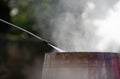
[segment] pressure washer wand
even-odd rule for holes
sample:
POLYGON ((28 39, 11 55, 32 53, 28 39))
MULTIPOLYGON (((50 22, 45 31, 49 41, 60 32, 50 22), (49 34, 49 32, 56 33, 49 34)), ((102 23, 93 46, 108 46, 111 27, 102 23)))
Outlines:
POLYGON ((46 40, 45 40, 42 38, 29 31, 18 26, 9 22, 2 19, 0 19, 0 21, 4 23, 14 27, 29 34, 42 41, 52 47, 56 50, 60 52, 66 52, 61 49, 53 45, 49 42, 46 40))

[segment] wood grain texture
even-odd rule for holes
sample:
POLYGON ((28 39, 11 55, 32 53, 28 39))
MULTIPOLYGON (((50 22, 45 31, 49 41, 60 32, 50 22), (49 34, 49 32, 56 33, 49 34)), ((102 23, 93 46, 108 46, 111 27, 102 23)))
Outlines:
POLYGON ((45 55, 44 66, 43 68, 42 79, 120 79, 120 54, 116 53, 78 53, 72 52, 74 53, 50 53, 45 55))

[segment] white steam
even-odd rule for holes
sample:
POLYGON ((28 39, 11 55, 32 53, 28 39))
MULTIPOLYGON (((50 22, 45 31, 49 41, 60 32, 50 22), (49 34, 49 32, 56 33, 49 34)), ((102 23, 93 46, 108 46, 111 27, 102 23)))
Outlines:
POLYGON ((109 9, 109 12, 107 16, 106 15, 106 19, 100 20, 95 20, 94 22, 99 29, 98 28, 97 34, 102 38, 98 45, 98 49, 104 51, 112 51, 116 52, 120 51, 120 1, 117 3, 116 3, 114 7, 112 8, 114 9, 109 9))
POLYGON ((77 51, 99 51, 99 52, 101 51, 108 52, 108 51, 112 52, 117 52, 119 51, 120 43, 120 39, 119 35, 120 33, 119 28, 120 24, 119 19, 120 21, 120 2, 118 2, 118 0, 76 0, 58 0, 58 2, 53 5, 55 6, 51 6, 44 12, 38 10, 37 13, 38 26, 39 25, 40 25, 39 29, 40 28, 44 38, 48 37, 53 42, 60 48, 64 50, 72 52, 72 51, 76 52, 77 51), (40 23, 41 18, 47 18, 48 26, 42 25, 40 23), (39 16, 39 14, 43 14, 43 16, 39 16))
POLYGON ((91 19, 88 19, 87 17, 88 15, 95 7, 94 3, 90 2, 89 2, 85 4, 82 3, 82 0, 81 2, 77 0, 60 0, 59 5, 59 7, 63 6, 63 12, 59 13, 56 17, 51 20, 51 25, 55 27, 54 28, 55 30, 53 31, 52 38, 54 41, 58 46, 59 47, 65 50, 70 51, 92 51, 96 50, 95 46, 97 41, 96 39, 97 39, 93 30, 97 29, 91 24, 91 19), (85 6, 87 7, 84 7, 85 6))
MULTIPOLYGON (((86 51, 90 52, 93 51, 97 52, 95 51, 101 52, 99 51, 110 52, 119 52, 120 50, 120 21, 120 0, 118 3, 117 0, 58 0, 58 3, 51 6, 46 10, 41 10, 38 5, 38 7, 36 13, 36 17, 39 26, 37 30, 41 29, 40 30, 40 35, 42 32, 43 37, 48 39, 55 43, 57 46, 58 47, 64 50, 72 52, 73 50, 73 52, 80 51, 78 52, 86 51), (48 25, 47 26, 43 25, 46 24, 46 21, 48 25), (46 20, 47 18, 47 22, 46 20)), ((38 61, 34 70, 34 72, 32 72, 32 74, 29 79, 40 79, 40 70, 39 59, 38 61)))

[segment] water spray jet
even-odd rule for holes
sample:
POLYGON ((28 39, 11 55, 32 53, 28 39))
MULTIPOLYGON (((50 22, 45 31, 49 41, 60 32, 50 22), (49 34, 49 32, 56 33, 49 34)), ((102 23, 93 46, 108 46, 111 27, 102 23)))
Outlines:
POLYGON ((45 43, 53 48, 59 52, 65 52, 65 51, 53 45, 48 41, 40 37, 29 31, 18 26, 9 22, 2 19, 0 19, 0 21, 11 26, 16 28, 29 34, 30 35, 31 35, 45 43))

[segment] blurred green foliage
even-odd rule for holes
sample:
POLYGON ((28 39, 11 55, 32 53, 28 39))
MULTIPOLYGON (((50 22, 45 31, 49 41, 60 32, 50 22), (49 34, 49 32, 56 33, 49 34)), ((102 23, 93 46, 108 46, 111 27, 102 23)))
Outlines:
MULTIPOLYGON (((34 10, 34 5, 29 2, 31 1, 27 0, 10 0, 9 4, 11 8, 11 13, 12 23, 13 23, 23 28, 32 32, 34 31, 32 27, 35 23, 34 12, 33 14, 34 10)), ((22 31, 17 30, 19 29, 12 28, 11 32, 14 33, 21 33, 22 31)))
MULTIPOLYGON (((56 0, 39 0, 41 1, 37 0, 11 0, 9 1, 9 5, 11 8, 11 12, 12 22, 17 25, 23 28, 32 32, 36 32, 35 31, 33 28, 33 27, 36 23, 36 19, 35 14, 37 8, 39 7, 41 11, 43 11, 47 9, 48 7, 49 9, 49 6, 56 0)), ((17 30, 17 32, 15 28, 13 32, 13 29, 12 32, 19 33, 21 32, 17 30)), ((41 14, 40 16, 42 16, 41 14)))
MULTIPOLYGON (((46 12, 46 11, 50 6, 51 5, 55 3, 57 1, 55 0, 7 0, 9 1, 8 5, 9 5, 11 9, 11 13, 9 14, 11 14, 11 18, 12 22, 13 23, 27 30, 36 34, 37 34, 38 31, 40 32, 38 33, 42 33, 40 29, 38 30, 38 29, 34 29, 34 27, 38 27, 38 26, 40 27, 47 26, 49 25, 47 19, 48 21, 48 17, 44 16, 46 12), (37 16, 36 13, 39 13, 39 18, 40 16, 39 21, 39 25, 37 25, 38 18, 36 21, 37 16), (38 11, 38 8, 40 12, 36 12, 38 11)), ((13 27, 13 29, 12 27, 8 35, 9 36, 11 37, 9 38, 15 39, 16 37, 20 37, 21 35, 24 36, 29 37, 27 36, 30 36, 25 33, 13 27)))

